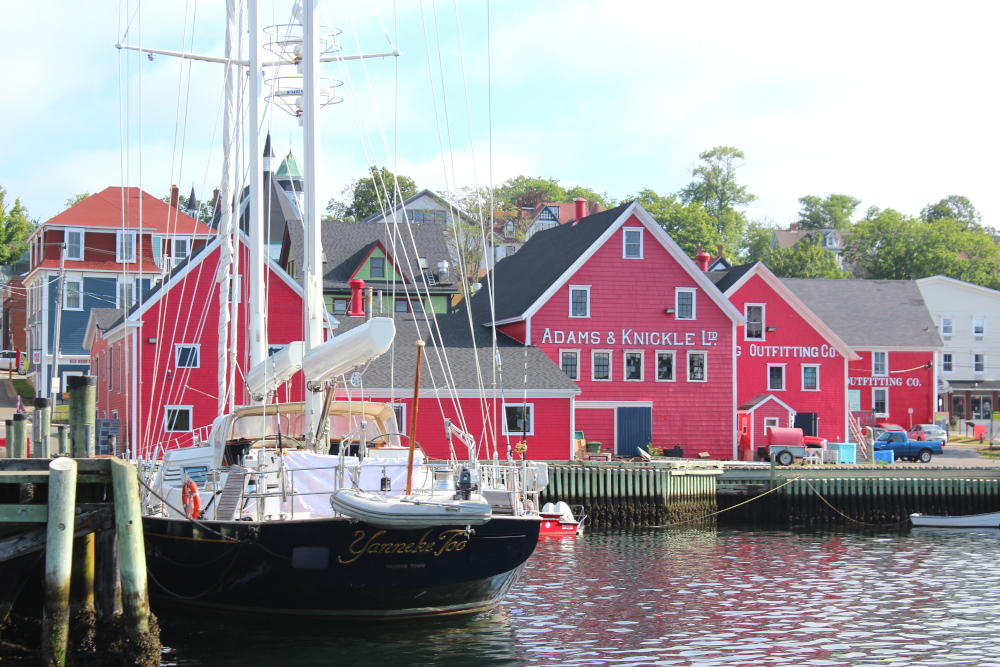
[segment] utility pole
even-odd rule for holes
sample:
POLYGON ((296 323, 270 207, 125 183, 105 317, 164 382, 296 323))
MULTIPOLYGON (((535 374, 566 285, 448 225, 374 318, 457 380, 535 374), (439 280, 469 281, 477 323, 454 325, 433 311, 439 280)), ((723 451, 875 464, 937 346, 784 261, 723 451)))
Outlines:
POLYGON ((63 296, 65 280, 65 257, 67 247, 66 243, 59 244, 60 252, 59 274, 55 304, 55 321, 52 362, 49 369, 49 379, 48 388, 45 393, 52 399, 53 414, 57 399, 57 394, 54 390, 54 386, 60 350, 61 323, 63 306, 63 296))

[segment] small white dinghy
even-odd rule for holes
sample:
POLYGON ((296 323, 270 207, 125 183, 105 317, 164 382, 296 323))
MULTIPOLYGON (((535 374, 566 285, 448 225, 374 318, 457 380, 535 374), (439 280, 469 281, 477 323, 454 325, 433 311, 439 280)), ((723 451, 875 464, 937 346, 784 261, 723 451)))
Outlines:
POLYGON ((491 519, 491 505, 479 494, 471 494, 468 500, 454 498, 455 491, 435 491, 429 494, 389 496, 365 492, 357 489, 340 489, 330 496, 330 506, 340 514, 384 529, 419 529, 450 525, 483 525, 491 519))
POLYGON ((928 527, 973 528, 1000 528, 1000 512, 973 515, 955 516, 942 516, 915 514, 910 514, 910 519, 913 526, 928 527))

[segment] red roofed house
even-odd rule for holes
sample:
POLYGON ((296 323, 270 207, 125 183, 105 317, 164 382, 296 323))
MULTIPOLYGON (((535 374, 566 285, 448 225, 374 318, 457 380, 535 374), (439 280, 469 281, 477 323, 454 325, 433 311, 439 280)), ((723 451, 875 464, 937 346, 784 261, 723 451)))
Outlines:
MULTIPOLYGON (((85 199, 40 225, 29 238, 30 267, 24 279, 27 296, 26 345, 31 354, 30 377, 38 395, 48 396, 56 326, 60 326, 59 347, 56 377, 64 388, 66 375, 90 374, 90 356, 82 344, 91 308, 126 308, 134 304, 171 268, 215 236, 215 231, 184 212, 137 188, 109 187, 85 199), (65 280, 61 304, 56 303, 61 262, 60 253, 64 243, 66 249, 64 258, 65 280)), ((172 201, 177 202, 177 190, 172 188, 172 201)))

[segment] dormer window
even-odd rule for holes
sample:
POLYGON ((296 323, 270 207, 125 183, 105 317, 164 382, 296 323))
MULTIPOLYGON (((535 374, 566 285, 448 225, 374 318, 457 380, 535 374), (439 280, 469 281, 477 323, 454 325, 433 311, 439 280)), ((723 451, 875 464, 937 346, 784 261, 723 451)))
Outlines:
POLYGON ((504 237, 513 237, 515 232, 515 228, 513 222, 507 222, 504 227, 504 237))
POLYGON ((136 233, 130 232, 118 231, 116 234, 116 261, 120 263, 131 263, 136 261, 136 233))
POLYGON ((370 278, 385 278, 385 271, 384 258, 376 257, 372 257, 370 263, 370 278))
POLYGON ((81 229, 68 229, 65 231, 66 253, 66 260, 83 260, 83 241, 84 231, 81 229))

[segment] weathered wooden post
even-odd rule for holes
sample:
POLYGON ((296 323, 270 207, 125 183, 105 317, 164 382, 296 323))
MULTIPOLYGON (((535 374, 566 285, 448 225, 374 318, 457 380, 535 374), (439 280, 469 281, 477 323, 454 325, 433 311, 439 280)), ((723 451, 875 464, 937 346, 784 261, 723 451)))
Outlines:
POLYGON ((113 457, 111 461, 115 508, 115 523, 117 539, 123 610, 126 631, 133 640, 150 631, 146 570, 138 480, 136 468, 124 461, 113 457))
POLYGON ((66 662, 69 631, 69 600, 76 497, 77 463, 70 458, 57 458, 49 464, 49 485, 44 592, 42 645, 42 664, 64 666, 66 662))
POLYGON ((98 530, 95 536, 95 549, 96 553, 95 570, 95 608, 98 624, 106 624, 112 620, 116 612, 121 611, 121 590, 118 572, 119 568, 115 533, 114 529, 98 530))
POLYGON ((7 438, 7 445, 9 458, 27 458, 27 436, 26 427, 27 413, 14 413, 12 416, 12 422, 8 429, 7 438))
POLYGON ((64 424, 57 424, 58 438, 58 446, 59 454, 64 455, 70 455, 69 426, 64 424))
POLYGON ((35 412, 35 430, 33 436, 33 445, 32 458, 48 458, 50 453, 51 403, 49 398, 43 397, 36 397, 34 400, 35 412))
POLYGON ((90 458, 94 456, 94 433, 96 433, 96 398, 97 376, 71 376, 66 379, 69 392, 69 409, 70 435, 72 443, 72 457, 77 458, 90 458))

